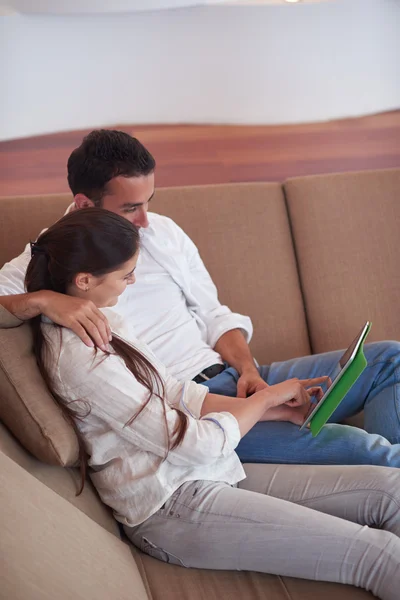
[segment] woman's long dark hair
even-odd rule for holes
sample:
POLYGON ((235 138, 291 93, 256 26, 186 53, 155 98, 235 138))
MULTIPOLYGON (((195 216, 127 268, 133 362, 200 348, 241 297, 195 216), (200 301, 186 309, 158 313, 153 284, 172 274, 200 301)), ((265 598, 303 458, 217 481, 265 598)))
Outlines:
MULTIPOLYGON (((26 273, 25 284, 27 292, 47 290, 65 294, 77 273, 89 273, 98 277, 117 270, 135 255, 139 247, 139 237, 137 228, 121 216, 102 208, 88 208, 78 210, 66 215, 40 235, 36 243, 32 244, 32 257, 26 273)), ((114 336, 110 344, 115 354, 122 358, 132 374, 149 392, 148 398, 138 412, 131 417, 125 426, 129 426, 147 405, 154 394, 162 402, 168 441, 168 451, 174 449, 181 443, 187 428, 187 417, 182 411, 177 410, 179 419, 172 444, 169 436, 164 399, 165 390, 162 379, 150 361, 136 349, 118 337, 114 336)), ((50 354, 55 349, 50 349, 41 327, 41 314, 30 320, 33 337, 33 347, 39 370, 50 392, 66 419, 72 426, 78 438, 81 479, 79 494, 83 491, 87 468, 87 457, 82 437, 75 421, 86 417, 90 411, 90 404, 84 416, 75 408, 71 402, 56 393, 48 369, 50 354)))

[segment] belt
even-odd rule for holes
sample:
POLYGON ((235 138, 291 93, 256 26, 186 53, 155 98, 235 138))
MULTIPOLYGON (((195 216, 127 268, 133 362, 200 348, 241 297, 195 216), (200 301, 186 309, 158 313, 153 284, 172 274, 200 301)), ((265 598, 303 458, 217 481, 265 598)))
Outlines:
POLYGON ((215 364, 205 369, 195 377, 192 379, 197 383, 203 383, 208 380, 211 379, 225 370, 225 366, 221 364, 215 364))

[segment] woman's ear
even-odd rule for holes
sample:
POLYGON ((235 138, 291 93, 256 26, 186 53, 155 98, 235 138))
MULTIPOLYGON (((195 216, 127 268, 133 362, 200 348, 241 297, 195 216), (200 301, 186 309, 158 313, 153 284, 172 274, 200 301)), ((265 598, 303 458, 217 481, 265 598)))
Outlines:
POLYGON ((90 287, 91 278, 90 274, 86 273, 78 273, 75 277, 73 282, 76 287, 81 291, 85 291, 85 292, 89 291, 90 287))
POLYGON ((74 198, 75 204, 78 209, 94 207, 95 205, 92 200, 88 198, 83 194, 77 194, 74 198))

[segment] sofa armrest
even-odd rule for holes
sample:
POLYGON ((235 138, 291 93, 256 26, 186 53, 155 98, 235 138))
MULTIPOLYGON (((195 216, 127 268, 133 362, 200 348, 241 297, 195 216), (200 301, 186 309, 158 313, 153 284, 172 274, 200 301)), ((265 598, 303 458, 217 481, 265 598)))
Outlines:
POLYGON ((4 454, 0 453, 0 555, 2 559, 0 567, 0 578, 2 582, 2 597, 17 600, 70 600, 109 600, 114 597, 120 600, 149 600, 144 585, 128 545, 95 523, 80 511, 37 480, 4 454))

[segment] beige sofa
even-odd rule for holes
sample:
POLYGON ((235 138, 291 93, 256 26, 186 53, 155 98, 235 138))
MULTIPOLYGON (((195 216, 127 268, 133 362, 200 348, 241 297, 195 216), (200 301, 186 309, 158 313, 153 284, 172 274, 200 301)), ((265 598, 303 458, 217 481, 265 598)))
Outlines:
MULTIPOLYGON (((374 322, 369 340, 400 339, 400 320, 397 309, 400 298, 400 170, 296 178, 285 183, 254 183, 157 190, 151 210, 168 215, 184 228, 198 246, 206 264, 220 291, 220 299, 234 310, 251 315, 255 328, 252 351, 260 363, 344 347, 367 318, 374 322)), ((8 427, 0 422, 0 600, 97 600, 172 599, 207 600, 235 598, 281 600, 360 599, 373 597, 365 591, 351 587, 251 573, 190 570, 163 563, 138 551, 121 539, 119 529, 110 512, 100 501, 89 481, 81 497, 76 497, 77 470, 43 463, 23 448, 10 429, 21 439, 28 439, 33 427, 12 418, 9 410, 0 411, 8 427)), ((20 253, 26 242, 62 215, 71 198, 67 195, 0 198, 0 264, 20 253)), ((0 332, 1 368, 5 369, 10 332, 0 332)), ((257 476, 257 465, 248 465, 247 469, 252 478, 257 476)), ((3 385, 12 385, 12 377, 3 373, 3 385)), ((5 398, 0 388, 0 407, 5 398)))

